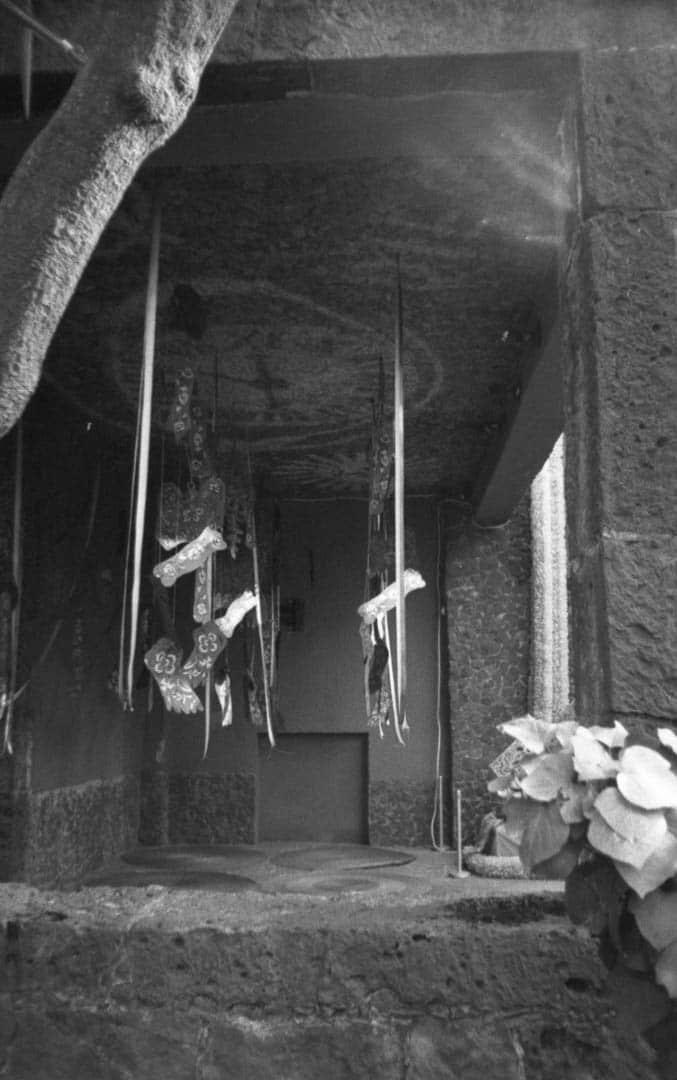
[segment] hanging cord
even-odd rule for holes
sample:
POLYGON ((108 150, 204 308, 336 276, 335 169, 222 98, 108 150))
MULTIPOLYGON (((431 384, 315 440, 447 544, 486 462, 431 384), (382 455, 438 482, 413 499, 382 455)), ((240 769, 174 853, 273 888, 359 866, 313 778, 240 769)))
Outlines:
POLYGON ((443 851, 444 839, 443 834, 438 840, 435 835, 435 826, 441 810, 440 801, 442 794, 440 790, 440 779, 442 744, 442 605, 442 526, 441 521, 442 503, 437 504, 437 542, 436 565, 437 601, 437 629, 436 652, 437 677, 436 682, 436 710, 437 738, 434 789, 434 800, 433 811, 430 823, 430 835, 433 849, 437 851, 443 851))
POLYGON ((134 528, 133 571, 130 600, 130 628, 124 705, 133 710, 134 667, 137 639, 143 546, 148 481, 154 362, 161 221, 160 205, 156 203, 153 216, 145 316, 142 373, 140 381, 140 393, 141 397, 134 528))
POLYGON ((3 754, 13 754, 12 736, 16 681, 17 675, 22 593, 23 559, 22 544, 23 490, 23 424, 20 420, 16 426, 13 525, 12 552, 12 573, 16 591, 16 601, 10 617, 10 661, 8 689, 3 740, 3 754))

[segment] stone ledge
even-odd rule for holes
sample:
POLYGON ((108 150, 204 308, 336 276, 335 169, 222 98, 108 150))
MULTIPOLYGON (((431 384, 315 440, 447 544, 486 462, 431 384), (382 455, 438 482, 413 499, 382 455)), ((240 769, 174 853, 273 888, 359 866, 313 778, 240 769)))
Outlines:
POLYGON ((58 1080, 86 1075, 89 1080, 120 1080, 133 1074, 145 1080, 234 1077, 350 1080, 463 1076, 463 1080, 517 1076, 516 1045, 524 1056, 526 1074, 548 1080, 584 1075, 591 1080, 612 1075, 622 1080, 646 1076, 649 1058, 627 1016, 617 1016, 593 944, 556 915, 520 901, 517 920, 509 918, 509 897, 498 922, 491 904, 475 896, 471 906, 443 903, 370 909, 355 903, 334 909, 293 898, 252 897, 252 905, 268 904, 268 918, 247 926, 239 895, 241 928, 235 930, 223 908, 224 897, 201 894, 198 923, 194 893, 141 890, 89 890, 59 897, 18 889, 4 894, 8 946, 0 1006, 3 1065, 14 1080, 58 1080))

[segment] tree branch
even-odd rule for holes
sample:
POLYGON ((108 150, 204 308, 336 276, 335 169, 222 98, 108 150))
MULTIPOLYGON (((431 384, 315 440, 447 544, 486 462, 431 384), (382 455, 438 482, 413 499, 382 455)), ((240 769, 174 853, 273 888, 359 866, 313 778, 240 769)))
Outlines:
POLYGON ((38 384, 47 348, 100 236, 144 160, 179 128, 195 98, 201 74, 236 4, 234 0, 121 0, 108 5, 97 42, 88 50, 89 58, 57 112, 28 150, 8 184, 0 204, 0 388, 0 438, 18 421, 38 384))

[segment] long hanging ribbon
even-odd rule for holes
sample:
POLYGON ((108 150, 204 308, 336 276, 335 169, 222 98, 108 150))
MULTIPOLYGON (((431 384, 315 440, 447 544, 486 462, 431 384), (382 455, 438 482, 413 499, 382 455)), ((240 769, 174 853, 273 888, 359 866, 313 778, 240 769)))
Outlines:
POLYGON ((23 566, 22 551, 23 483, 23 425, 20 420, 16 427, 14 503, 13 514, 12 567, 13 578, 17 593, 16 602, 11 615, 10 631, 11 635, 10 654, 10 664, 3 744, 3 754, 13 754, 12 734, 15 694, 18 665, 18 654, 21 608, 23 566))
POLYGON ((143 358, 140 391, 141 397, 136 494, 133 564, 133 573, 130 602, 130 626, 126 689, 126 701, 129 708, 133 708, 134 666, 137 638, 142 558, 149 464, 155 342, 161 223, 160 206, 156 204, 153 217, 145 314, 143 358))
MULTIPOLYGON (((252 551, 254 582, 254 589, 256 601, 256 614, 261 660, 262 675, 266 715, 267 732, 270 746, 276 746, 272 721, 272 712, 267 664, 266 665, 261 598, 258 553, 256 530, 255 513, 252 498, 252 505, 250 511, 250 532, 252 540, 252 551)), ((253 492, 251 462, 249 450, 249 445, 247 445, 247 457, 250 487, 253 492)))
MULTIPOLYGON (((204 697, 204 734, 203 759, 206 757, 209 744, 211 717, 211 700, 213 680, 213 671, 211 667, 206 674, 204 697)), ((209 554, 206 565, 207 614, 209 622, 213 615, 213 554, 209 554)))
POLYGON ((141 387, 137 405, 137 419, 136 423, 129 510, 125 551, 121 624, 118 664, 118 671, 117 692, 120 701, 125 709, 128 705, 125 688, 125 661, 127 646, 127 633, 129 598, 129 586, 134 520, 135 491, 138 468, 142 399, 141 387))
MULTIPOLYGON (((33 55, 33 31, 29 28, 24 28, 22 34, 21 87, 24 119, 29 121, 31 114, 32 67, 33 55)), ((32 16, 32 0, 27 0, 26 14, 32 16)))
POLYGON ((396 614, 397 642, 397 665, 399 716, 402 730, 409 730, 406 709, 407 677, 406 660, 406 637, 404 559, 404 399, 401 348, 402 350, 402 294, 399 259, 397 263, 397 303, 395 333, 394 378, 394 429, 395 485, 395 570, 398 592, 396 614))

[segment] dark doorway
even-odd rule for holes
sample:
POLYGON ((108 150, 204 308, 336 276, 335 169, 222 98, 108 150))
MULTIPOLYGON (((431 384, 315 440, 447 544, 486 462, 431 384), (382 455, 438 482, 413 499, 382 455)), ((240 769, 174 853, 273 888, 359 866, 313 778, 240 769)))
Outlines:
POLYGON ((303 734, 277 735, 277 746, 271 750, 265 737, 259 737, 259 802, 258 841, 292 840, 343 843, 366 843, 368 839, 367 808, 367 782, 368 736, 360 734, 303 734))

